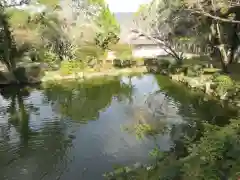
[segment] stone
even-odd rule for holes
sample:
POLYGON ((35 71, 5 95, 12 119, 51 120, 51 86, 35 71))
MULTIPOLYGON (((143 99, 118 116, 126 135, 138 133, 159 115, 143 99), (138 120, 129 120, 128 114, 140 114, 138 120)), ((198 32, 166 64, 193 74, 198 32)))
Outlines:
POLYGON ((168 71, 163 69, 163 71, 162 69, 160 73, 163 75, 168 75, 168 71))
POLYGON ((220 96, 220 99, 223 100, 227 100, 228 94, 228 92, 225 92, 224 94, 220 96))
POLYGON ((188 81, 188 85, 192 88, 200 87, 201 85, 201 83, 196 79, 189 79, 188 81))
POLYGON ((31 63, 26 65, 17 67, 13 72, 4 71, 6 72, 1 72, 0 76, 0 84, 6 84, 4 85, 11 84, 28 83, 30 84, 37 83, 41 82, 41 78, 44 76, 44 72, 42 66, 41 68, 41 64, 31 63))
POLYGON ((212 82, 206 82, 205 87, 205 93, 208 94, 212 94, 213 91, 211 87, 212 86, 212 82))
POLYGON ((171 75, 171 78, 172 80, 181 82, 183 78, 183 75, 179 74, 174 74, 176 75, 171 75))

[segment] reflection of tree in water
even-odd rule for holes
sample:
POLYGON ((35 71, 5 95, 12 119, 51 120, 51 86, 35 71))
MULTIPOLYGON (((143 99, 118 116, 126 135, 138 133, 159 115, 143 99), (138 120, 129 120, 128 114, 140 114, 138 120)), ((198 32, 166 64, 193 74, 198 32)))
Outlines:
POLYGON ((10 102, 9 106, 7 108, 6 112, 9 116, 9 123, 14 126, 21 136, 21 139, 23 143, 28 141, 29 135, 31 132, 28 125, 29 123, 29 112, 27 111, 34 111, 38 110, 36 109, 31 105, 25 105, 24 102, 24 98, 28 97, 30 93, 29 93, 28 89, 23 89, 16 87, 14 88, 6 88, 1 90, 1 93, 2 97, 10 102))
MULTIPOLYGON (((216 100, 210 99, 203 96, 203 94, 189 91, 189 89, 181 85, 174 83, 165 77, 159 76, 157 79, 160 87, 167 95, 171 99, 178 104, 178 112, 183 118, 187 123, 183 124, 175 129, 179 129, 181 128, 185 135, 188 133, 188 136, 195 140, 200 138, 202 133, 203 125, 204 123, 208 123, 219 126, 223 126, 229 123, 230 119, 235 117, 238 115, 237 110, 233 108, 223 104, 216 100)), ((174 128, 173 131, 174 132, 174 128)))
POLYGON ((165 77, 160 76, 156 78, 161 89, 162 90, 166 93, 168 97, 172 99, 178 104, 179 112, 183 117, 194 117, 194 116, 209 122, 210 123, 216 123, 220 125, 224 125, 224 123, 228 123, 229 119, 236 116, 237 111, 227 106, 228 105, 224 106, 219 101, 211 99, 204 97, 202 93, 192 92, 187 88, 186 87, 173 82, 165 77))
POLYGON ((125 167, 117 170, 112 174, 108 174, 109 179, 121 180, 120 179, 128 180, 132 179, 137 180, 147 179, 148 180, 163 180, 167 179, 176 180, 206 180, 210 179, 214 180, 221 179, 235 179, 239 178, 240 158, 239 159, 240 147, 240 120, 230 120, 233 118, 237 118, 238 114, 236 110, 226 105, 224 106, 216 100, 206 99, 198 93, 189 92, 189 90, 177 84, 173 83, 164 77, 157 77, 161 90, 165 92, 167 96, 167 98, 172 100, 178 105, 178 113, 182 116, 186 123, 180 124, 172 127, 171 130, 175 146, 168 152, 159 152, 158 148, 155 149, 156 161, 157 163, 150 166, 130 169, 125 167), (178 137, 174 137, 175 133, 180 131, 180 132, 178 137))
POLYGON ((138 139, 141 139, 145 137, 147 138, 151 138, 155 135, 161 134, 165 134, 166 133, 167 123, 163 121, 161 120, 163 119, 157 119, 149 112, 146 109, 138 107, 134 107, 132 110, 133 116, 133 121, 132 121, 129 123, 123 125, 122 128, 130 133, 134 133, 138 139))
MULTIPOLYGON (((15 87, 13 88, 7 88, 1 89, 1 96, 9 103, 5 109, 1 109, 4 118, 8 118, 8 124, 2 126, 2 128, 7 128, 2 135, 4 137, 1 142, 0 151, 0 168, 0 179, 4 177, 9 177, 9 179, 17 174, 18 174, 19 179, 23 178, 20 174, 19 170, 24 167, 30 173, 29 175, 38 177, 47 175, 47 172, 53 171, 57 171, 55 164, 57 164, 59 160, 64 161, 70 161, 64 155, 71 144, 71 140, 69 139, 65 125, 60 121, 48 122, 46 121, 42 122, 41 129, 33 129, 29 126, 31 114, 37 115, 38 108, 28 102, 24 101, 29 98, 31 89, 29 88, 23 88, 15 87), (16 136, 10 136, 13 131, 17 132, 16 136), (15 141, 18 140, 18 136, 20 141, 15 141)), ((41 118, 39 121, 43 121, 41 118)), ((64 168, 63 166, 58 168, 64 168)))
POLYGON ((98 118, 100 111, 104 110, 104 108, 108 107, 111 102, 113 97, 119 100, 121 100, 125 98, 129 98, 131 94, 132 89, 129 85, 121 83, 119 79, 109 80, 103 80, 99 79, 98 81, 87 81, 83 83, 73 82, 65 82, 62 84, 49 84, 45 91, 45 94, 48 100, 53 104, 54 108, 57 112, 74 120, 78 120, 84 122, 98 118))

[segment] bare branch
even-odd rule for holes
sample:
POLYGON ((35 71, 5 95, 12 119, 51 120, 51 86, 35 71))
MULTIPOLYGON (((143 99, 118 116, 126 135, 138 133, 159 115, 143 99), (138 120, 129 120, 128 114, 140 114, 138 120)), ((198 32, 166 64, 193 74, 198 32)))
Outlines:
POLYGON ((3 8, 7 8, 21 6, 25 4, 29 4, 30 0, 22 0, 19 2, 20 1, 16 2, 17 1, 12 1, 8 2, 10 1, 0 0, 0 7, 3 8))
POLYGON ((191 12, 201 15, 212 18, 213 19, 228 23, 233 23, 240 24, 240 21, 236 20, 226 19, 228 18, 222 18, 218 16, 216 16, 202 10, 201 11, 197 10, 190 10, 191 12))

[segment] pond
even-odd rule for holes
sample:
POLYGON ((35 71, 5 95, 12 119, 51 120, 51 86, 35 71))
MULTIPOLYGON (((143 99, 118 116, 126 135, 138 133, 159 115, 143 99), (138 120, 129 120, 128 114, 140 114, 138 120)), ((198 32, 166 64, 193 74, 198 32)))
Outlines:
MULTIPOLYGON (((236 110, 211 99, 204 97, 201 93, 191 92, 180 85, 172 83, 167 77, 148 75, 130 77, 126 76, 110 78, 87 80, 83 82, 72 81, 52 83, 37 87, 10 87, 1 89, 0 104, 0 179, 7 180, 77 180, 81 179, 92 180, 102 180, 104 173, 112 171, 116 165, 129 166, 138 163, 148 164, 155 160, 148 153, 157 146, 163 152, 170 151, 184 132, 196 137, 197 132, 201 132, 201 122, 207 122, 221 127, 229 123, 230 118, 237 116, 236 110), (149 136, 142 136, 141 125, 148 125, 149 124, 156 129, 154 137, 149 136), (186 125, 191 128, 186 129, 186 125)), ((179 153, 184 152, 179 149, 179 153)))

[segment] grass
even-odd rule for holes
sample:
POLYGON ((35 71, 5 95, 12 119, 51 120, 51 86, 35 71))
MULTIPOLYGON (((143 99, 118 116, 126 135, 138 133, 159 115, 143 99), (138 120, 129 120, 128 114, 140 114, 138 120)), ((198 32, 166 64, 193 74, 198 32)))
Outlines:
POLYGON ((147 69, 144 67, 135 67, 133 68, 129 68, 115 69, 117 68, 105 69, 106 70, 100 69, 102 70, 98 72, 98 71, 91 69, 89 69, 77 72, 76 74, 63 75, 59 72, 61 71, 50 71, 46 72, 44 77, 42 79, 43 82, 58 80, 64 80, 78 78, 87 78, 85 79, 92 78, 103 77, 108 76, 108 77, 121 75, 128 74, 139 74, 147 72, 147 69), (84 77, 80 77, 80 74, 84 75, 82 76, 84 77))
POLYGON ((205 75, 206 74, 212 74, 218 72, 219 72, 222 70, 218 68, 205 68, 203 70, 205 75))
POLYGON ((199 57, 194 57, 190 59, 184 59, 183 63, 187 65, 204 64, 210 64, 208 63, 212 61, 207 57, 205 56, 201 56, 199 57))

